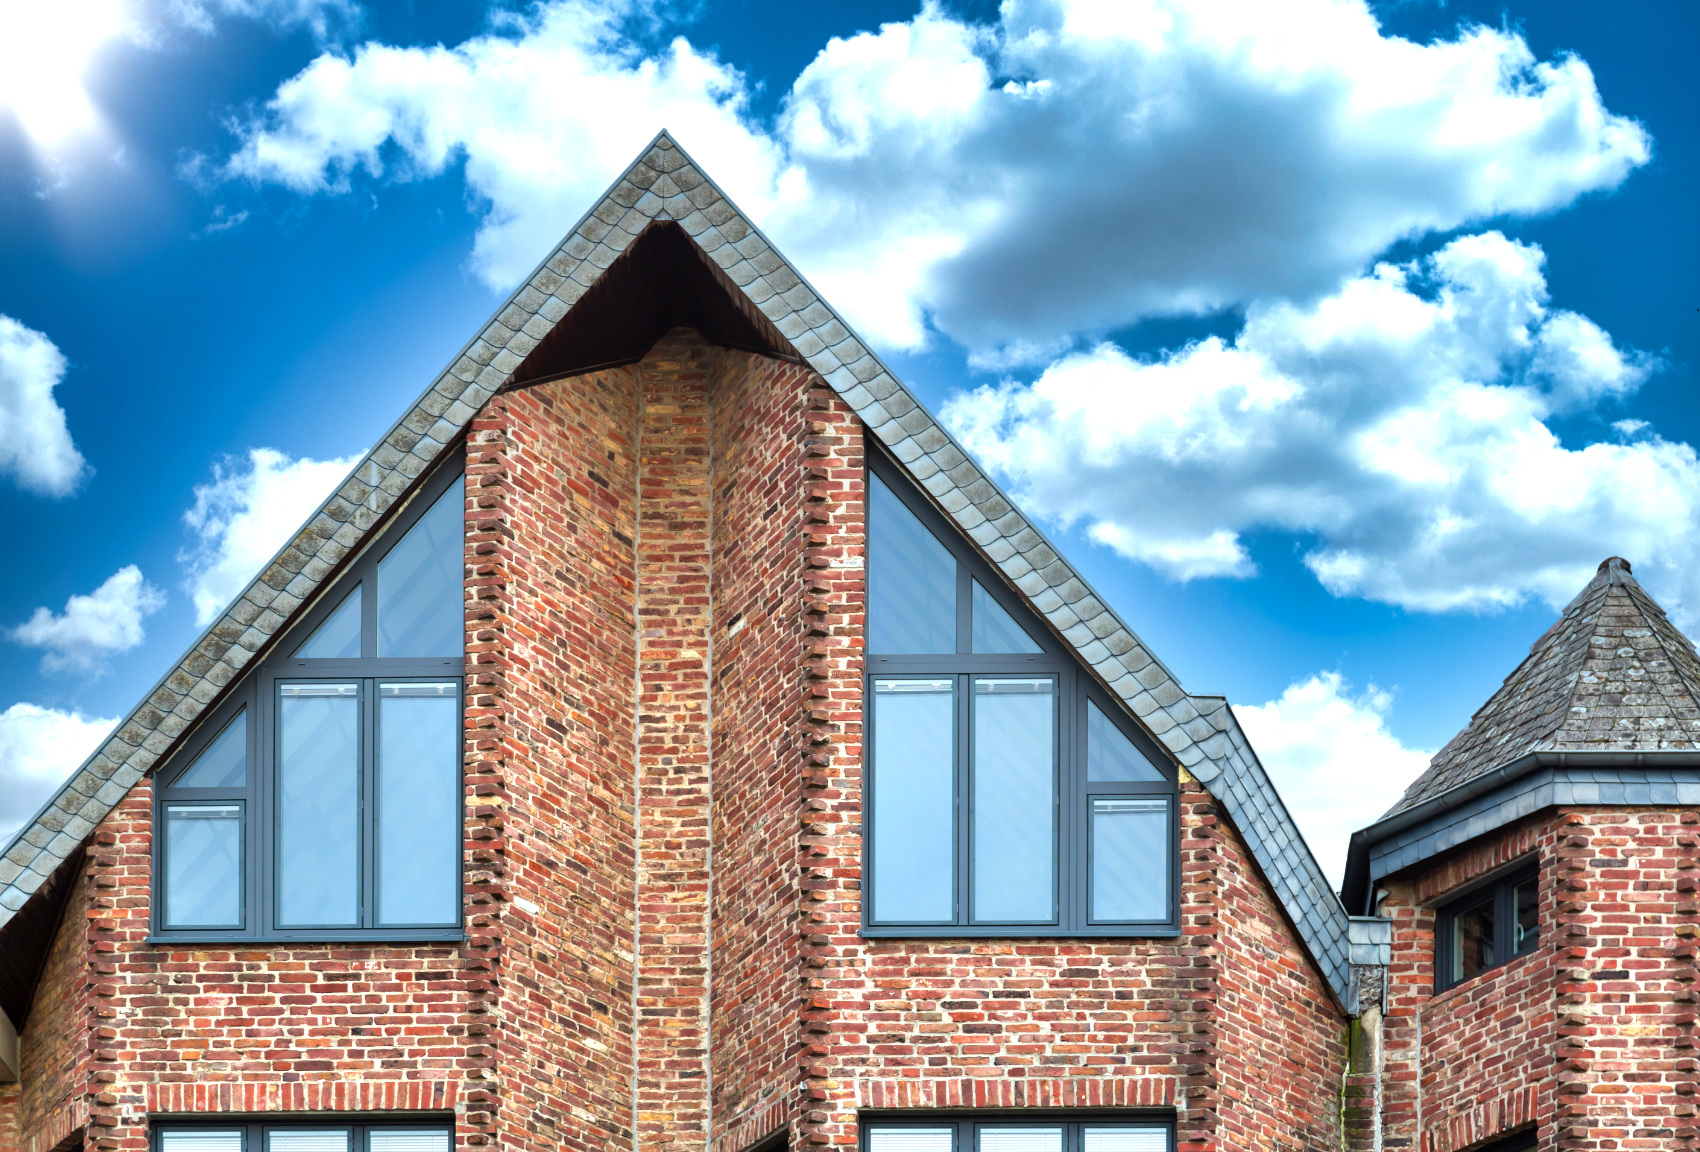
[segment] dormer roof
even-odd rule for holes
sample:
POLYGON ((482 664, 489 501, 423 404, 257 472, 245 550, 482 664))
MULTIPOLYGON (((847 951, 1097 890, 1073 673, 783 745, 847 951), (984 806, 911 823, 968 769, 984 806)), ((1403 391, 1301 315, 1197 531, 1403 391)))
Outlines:
POLYGON ((1076 654, 1227 810, 1313 958, 1343 1003, 1348 981, 1346 915, 1223 698, 1192 696, 902 383, 667 134, 662 132, 358 465, 338 489, 9 846, 0 861, 0 927, 14 917, 114 807, 308 603, 343 561, 366 542, 436 461, 458 442, 475 414, 497 391, 637 359, 669 323, 689 323, 714 341, 803 360, 819 373, 936 504, 1073 647, 1076 654), (692 281, 721 293, 678 295, 679 285, 692 281), (670 272, 657 276, 656 261, 673 261, 670 272))

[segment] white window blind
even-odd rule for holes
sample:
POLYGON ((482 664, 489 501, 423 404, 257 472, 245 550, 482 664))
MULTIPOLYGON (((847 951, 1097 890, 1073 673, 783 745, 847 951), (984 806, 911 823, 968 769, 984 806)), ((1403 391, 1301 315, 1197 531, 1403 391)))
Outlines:
POLYGON ((243 1134, 242 1130, 210 1129, 163 1129, 159 1135, 159 1152, 243 1152, 243 1134))
POLYGON ((351 1131, 347 1129, 320 1129, 273 1130, 266 1134, 267 1152, 351 1152, 351 1131))
POLYGON ((869 1131, 869 1152, 952 1152, 954 1132, 953 1128, 919 1128, 906 1127, 872 1127, 869 1131))
POLYGON ((979 1152, 1063 1152, 1063 1133, 1061 1127, 1032 1127, 1010 1128, 997 1127, 979 1129, 979 1152))
POLYGON ((1125 1127, 1103 1128, 1086 1127, 1083 1132, 1083 1152, 1167 1152, 1167 1129, 1158 1127, 1125 1127))
POLYGON ((369 1152, 450 1152, 451 1137, 448 1131, 440 1128, 428 1129, 395 1129, 370 1129, 368 1135, 369 1152))

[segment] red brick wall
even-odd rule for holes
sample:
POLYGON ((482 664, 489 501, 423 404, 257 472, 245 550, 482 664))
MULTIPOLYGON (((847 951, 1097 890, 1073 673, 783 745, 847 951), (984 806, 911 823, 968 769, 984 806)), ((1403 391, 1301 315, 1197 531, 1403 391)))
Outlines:
POLYGON ((714 381, 714 772, 713 1107, 715 1148, 737 1152, 793 1117, 801 999, 800 900, 803 774, 817 747, 803 732, 808 651, 826 640, 803 631, 804 545, 810 531, 805 469, 833 459, 848 442, 841 429, 849 415, 811 397, 809 370, 742 352, 723 352, 714 381))
MULTIPOLYGON (((90 927, 96 911, 92 907, 88 864, 67 898, 61 921, 47 955, 28 1019, 20 1035, 21 1090, 17 1094, 18 1127, 25 1152, 44 1152, 84 1123, 89 1101, 90 1019, 88 1006, 92 980, 86 961, 90 927)), ((110 905, 110 897, 103 888, 100 904, 110 905)), ((97 848, 90 859, 103 855, 108 849, 97 848)))
POLYGON ((468 772, 490 840, 472 850, 490 855, 488 904, 478 906, 481 921, 498 921, 502 940, 501 1001, 489 1024, 498 1030, 500 1144, 523 1149, 546 1131, 554 1147, 572 1150, 631 1146, 632 1021, 634 564, 637 404, 635 372, 619 368, 497 396, 476 419, 468 448, 473 617, 469 636, 473 685, 468 772))

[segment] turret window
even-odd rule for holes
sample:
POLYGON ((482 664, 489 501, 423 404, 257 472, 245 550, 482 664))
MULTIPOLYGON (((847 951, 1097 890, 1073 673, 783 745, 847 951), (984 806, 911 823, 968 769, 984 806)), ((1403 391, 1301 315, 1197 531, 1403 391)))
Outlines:
POLYGON ((1177 790, 1174 765, 970 546, 900 475, 880 462, 870 470, 868 484, 868 745, 865 934, 875 936, 952 935, 1152 935, 1178 931, 1177 790))
POLYGON ((412 502, 279 644, 279 653, 260 663, 160 771, 155 935, 168 939, 281 939, 458 938, 461 918, 462 730, 464 492, 458 472, 434 476, 412 502))
POLYGON ((1442 907, 1437 913, 1436 954, 1436 988, 1442 990, 1472 978, 1515 957, 1533 951, 1539 942, 1538 901, 1538 870, 1529 867, 1475 887, 1442 907))

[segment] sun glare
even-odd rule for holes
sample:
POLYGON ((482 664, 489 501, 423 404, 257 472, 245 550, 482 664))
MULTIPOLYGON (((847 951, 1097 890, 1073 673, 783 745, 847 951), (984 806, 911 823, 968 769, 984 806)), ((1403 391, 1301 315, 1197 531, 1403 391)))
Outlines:
POLYGON ((123 0, 0 0, 0 114, 7 111, 16 116, 26 134, 37 147, 50 147, 100 127, 100 117, 84 85, 95 52, 124 31, 123 0))

